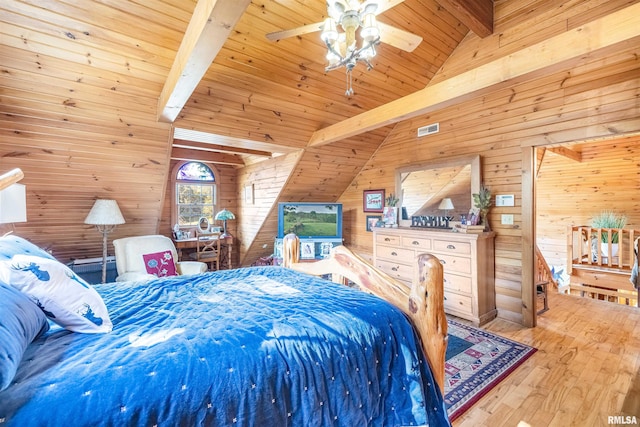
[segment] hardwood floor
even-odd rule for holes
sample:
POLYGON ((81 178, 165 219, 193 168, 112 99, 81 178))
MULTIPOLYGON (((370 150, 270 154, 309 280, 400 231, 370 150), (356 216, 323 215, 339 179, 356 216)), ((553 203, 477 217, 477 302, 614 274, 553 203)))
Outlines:
POLYGON ((522 365, 453 423, 453 427, 542 426, 577 426, 640 425, 640 309, 554 293, 549 296, 550 310, 539 317, 537 328, 527 328, 499 319, 485 325, 485 329, 508 338, 536 347, 538 351, 522 365), (629 416, 625 418, 608 419, 610 416, 629 416))

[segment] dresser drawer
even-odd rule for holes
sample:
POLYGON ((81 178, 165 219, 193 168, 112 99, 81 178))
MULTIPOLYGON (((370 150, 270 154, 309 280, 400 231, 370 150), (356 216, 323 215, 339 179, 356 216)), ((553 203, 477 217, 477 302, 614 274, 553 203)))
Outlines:
POLYGON ((389 260, 393 262, 400 262, 408 265, 412 265, 415 261, 415 253, 413 250, 396 247, 386 246, 382 245, 378 245, 376 251, 376 258, 379 259, 389 260))
POLYGON ((402 246, 405 248, 409 248, 417 250, 419 254, 422 251, 431 249, 431 239, 427 238, 419 238, 407 236, 402 236, 402 246))
POLYGON ((394 262, 381 260, 376 260, 375 267, 386 273, 390 276, 396 279, 401 280, 410 284, 413 279, 413 266, 394 262))
POLYGON ((471 258, 459 257, 453 255, 439 254, 437 256, 443 266, 444 273, 458 273, 471 274, 472 266, 471 258))
POLYGON ((443 252, 461 255, 469 255, 471 252, 471 244, 467 242, 456 242, 441 240, 433 239, 433 250, 443 252))
POLYGON ((445 293, 444 306, 445 310, 448 309, 457 311, 468 314, 473 314, 473 310, 472 306, 471 297, 460 295, 453 293, 449 292, 445 293))
POLYGON ((444 273, 444 288, 447 292, 448 290, 454 291, 462 293, 471 294, 472 292, 472 281, 471 277, 456 275, 454 274, 444 273))
POLYGON ((400 236, 396 235, 382 234, 376 234, 376 243, 379 244, 385 245, 400 246, 401 242, 401 240, 400 236))

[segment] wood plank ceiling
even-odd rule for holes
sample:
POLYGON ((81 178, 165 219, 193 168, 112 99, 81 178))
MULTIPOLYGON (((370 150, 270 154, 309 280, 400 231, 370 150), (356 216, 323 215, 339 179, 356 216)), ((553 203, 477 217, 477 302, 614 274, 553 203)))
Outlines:
MULTIPOLYGON (((371 71, 359 64, 353 71, 354 96, 345 96, 346 76, 344 68, 325 73, 326 49, 317 32, 274 41, 267 40, 265 34, 323 21, 327 16, 326 3, 321 0, 251 1, 182 110, 176 115, 175 124, 181 140, 174 145, 174 157, 179 157, 175 150, 187 148, 189 140, 197 142, 196 149, 218 152, 239 149, 238 155, 246 158, 264 158, 276 153, 285 153, 306 147, 316 131, 424 88, 468 32, 468 25, 487 35, 492 24, 492 1, 486 0, 469 2, 424 0, 407 0, 379 15, 379 21, 413 33, 424 39, 411 54, 387 44, 380 45, 371 71), (261 151, 248 154, 247 149, 261 151)), ((366 135, 373 146, 377 146, 389 132, 389 128, 379 128, 366 135)))

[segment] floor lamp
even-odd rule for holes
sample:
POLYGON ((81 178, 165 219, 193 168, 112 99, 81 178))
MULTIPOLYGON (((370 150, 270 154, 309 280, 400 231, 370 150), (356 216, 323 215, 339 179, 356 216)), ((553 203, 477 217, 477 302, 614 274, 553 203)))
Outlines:
POLYGON ((85 224, 95 225, 97 230, 103 234, 102 278, 102 283, 106 282, 107 248, 107 234, 114 230, 116 225, 124 224, 125 222, 117 203, 115 200, 97 199, 89 213, 85 219, 85 224))

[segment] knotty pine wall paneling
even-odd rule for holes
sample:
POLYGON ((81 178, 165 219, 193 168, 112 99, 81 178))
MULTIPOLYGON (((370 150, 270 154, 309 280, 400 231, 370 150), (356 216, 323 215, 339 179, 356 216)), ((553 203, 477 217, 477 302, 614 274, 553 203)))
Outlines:
MULTIPOLYGON (((492 207, 489 216, 491 227, 496 233, 495 273, 496 281, 496 300, 499 317, 523 324, 522 273, 522 147, 555 144, 640 132, 640 110, 638 102, 640 94, 640 46, 626 46, 604 58, 586 58, 578 66, 546 75, 476 97, 460 104, 398 124, 340 199, 356 213, 346 226, 351 229, 353 246, 364 252, 372 252, 370 233, 365 232, 365 214, 362 210, 362 190, 384 188, 388 192, 394 189, 394 169, 443 157, 477 154, 482 156, 483 182, 494 194, 514 194, 515 207, 492 207), (416 136, 417 127, 440 122, 440 133, 422 138, 416 136), (514 215, 514 225, 500 225, 500 217, 502 213, 514 215)), ((565 29, 570 22, 583 20, 586 13, 592 19, 607 13, 613 5, 606 2, 571 2, 573 7, 566 7, 568 2, 546 2, 544 8, 536 9, 510 7, 514 2, 496 2, 497 27, 494 35, 482 40, 468 36, 433 80, 437 81, 509 53, 517 45, 530 45, 559 30, 553 26, 562 21, 565 29), (520 31, 533 26, 536 31, 520 31)), ((633 210, 635 202, 614 187, 609 190, 623 200, 620 209, 633 210)), ((619 161, 612 159, 610 167, 615 169, 619 161)), ((591 196, 597 198, 600 191, 593 189, 591 196)), ((614 2, 618 8, 625 2, 614 2)))
POLYGON ((568 226, 591 225, 592 217, 603 211, 608 210, 627 216, 627 228, 640 229, 640 135, 610 140, 589 142, 569 148, 581 154, 579 161, 540 148, 542 159, 536 178, 537 216, 537 243, 549 265, 566 270, 567 260, 567 230, 568 226))

